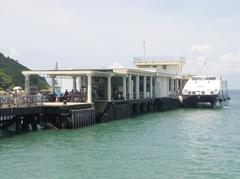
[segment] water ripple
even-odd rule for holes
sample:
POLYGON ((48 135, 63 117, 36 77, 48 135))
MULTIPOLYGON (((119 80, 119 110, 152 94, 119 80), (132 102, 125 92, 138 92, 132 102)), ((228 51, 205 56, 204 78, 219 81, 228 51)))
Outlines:
POLYGON ((0 148, 0 166, 1 178, 22 178, 26 179, 31 178, 112 178, 195 178, 203 179, 222 178, 240 178, 239 172, 240 166, 240 132, 239 128, 240 124, 240 98, 235 98, 238 100, 232 100, 229 108, 219 110, 199 109, 182 109, 166 112, 156 113, 144 115, 132 119, 116 121, 111 122, 77 130, 56 130, 42 131, 1 139, 0 148))

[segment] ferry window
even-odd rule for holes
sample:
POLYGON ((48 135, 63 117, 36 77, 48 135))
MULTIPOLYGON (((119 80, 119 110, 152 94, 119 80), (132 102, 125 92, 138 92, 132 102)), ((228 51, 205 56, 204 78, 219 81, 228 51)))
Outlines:
POLYGON ((162 68, 163 69, 167 69, 167 65, 163 65, 162 68))
POLYGON ((192 80, 216 80, 216 77, 193 77, 192 80))
POLYGON ((201 77, 192 77, 192 80, 201 80, 201 77))
POLYGON ((157 65, 153 65, 153 68, 157 68, 157 65))
POLYGON ((216 77, 206 77, 206 80, 216 80, 216 77))

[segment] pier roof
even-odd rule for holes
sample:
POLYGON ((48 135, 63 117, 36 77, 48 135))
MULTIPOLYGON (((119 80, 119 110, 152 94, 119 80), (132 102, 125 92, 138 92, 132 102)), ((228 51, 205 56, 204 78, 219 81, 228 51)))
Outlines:
POLYGON ((86 75, 91 74, 102 75, 106 75, 113 72, 112 70, 106 69, 102 70, 92 69, 63 69, 61 70, 35 70, 23 71, 22 74, 25 75, 42 75, 59 76, 63 76, 86 75))
POLYGON ((40 75, 59 76, 82 76, 90 74, 97 76, 106 76, 110 75, 115 76, 126 76, 131 74, 132 75, 139 75, 156 76, 156 74, 155 72, 138 69, 118 68, 120 69, 72 69, 54 70, 35 70, 23 71, 22 74, 25 75, 40 75))
POLYGON ((116 73, 126 74, 133 75, 145 75, 152 76, 156 76, 156 73, 155 72, 143 70, 135 68, 131 69, 125 68, 121 68, 119 69, 113 69, 113 72, 116 73))

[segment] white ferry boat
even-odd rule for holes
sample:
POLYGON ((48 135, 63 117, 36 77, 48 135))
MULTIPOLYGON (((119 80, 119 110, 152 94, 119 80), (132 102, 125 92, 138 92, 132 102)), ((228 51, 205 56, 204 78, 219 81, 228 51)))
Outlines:
POLYGON ((184 87, 182 91, 183 98, 183 102, 186 106, 193 107, 197 107, 198 104, 210 104, 212 109, 215 106, 221 106, 227 105, 230 99, 228 92, 227 81, 221 80, 223 79, 218 79, 214 76, 193 76, 192 79, 188 80, 184 87))

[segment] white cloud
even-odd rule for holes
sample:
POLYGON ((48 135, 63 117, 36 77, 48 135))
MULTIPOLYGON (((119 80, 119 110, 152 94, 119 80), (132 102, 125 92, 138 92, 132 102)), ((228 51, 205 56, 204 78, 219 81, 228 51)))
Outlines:
POLYGON ((107 68, 114 69, 126 68, 120 64, 116 62, 114 63, 107 68))
POLYGON ((200 45, 193 45, 191 48, 192 51, 202 52, 211 51, 212 49, 213 48, 209 45, 207 44, 204 44, 200 45))
POLYGON ((206 61, 207 68, 205 72, 204 69, 204 60, 202 56, 194 56, 190 59, 188 59, 188 60, 185 67, 186 72, 189 73, 196 75, 204 75, 208 74, 210 75, 225 76, 233 74, 239 74, 240 72, 240 51, 236 53, 227 53, 219 57, 214 57, 210 59, 209 57, 205 57, 206 61))
POLYGON ((5 54, 6 57, 9 57, 15 60, 18 60, 19 58, 19 53, 16 49, 11 47, 12 48, 9 48, 7 52, 5 54))
POLYGON ((214 64, 213 65, 219 68, 219 70, 227 74, 236 73, 240 73, 240 52, 236 52, 238 53, 228 53, 220 57, 219 61, 218 61, 214 64))

